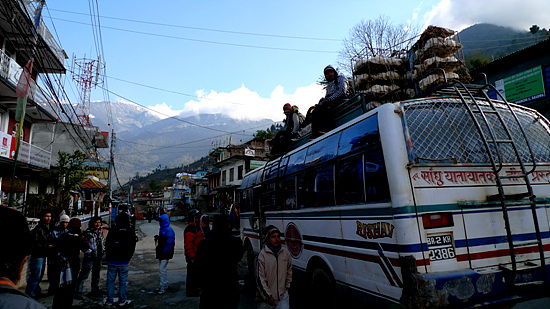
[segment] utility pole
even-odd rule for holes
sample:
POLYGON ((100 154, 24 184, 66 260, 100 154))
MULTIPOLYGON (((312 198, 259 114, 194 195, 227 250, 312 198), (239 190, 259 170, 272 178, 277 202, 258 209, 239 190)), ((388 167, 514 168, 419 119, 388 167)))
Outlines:
POLYGON ((113 151, 115 135, 114 130, 113 128, 111 131, 110 157, 109 164, 108 184, 109 192, 109 217, 111 220, 112 200, 113 196, 112 185, 112 174, 114 163, 113 151))

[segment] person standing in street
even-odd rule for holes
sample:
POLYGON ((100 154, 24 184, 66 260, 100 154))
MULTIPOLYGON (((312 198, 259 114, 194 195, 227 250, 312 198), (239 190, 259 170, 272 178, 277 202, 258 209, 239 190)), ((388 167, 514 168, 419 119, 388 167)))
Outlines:
POLYGON ((86 254, 87 254, 91 251, 88 243, 82 234, 81 227, 81 220, 77 218, 73 218, 69 221, 68 228, 68 232, 60 235, 55 245, 55 249, 58 255, 58 260, 60 264, 60 269, 61 273, 65 272, 69 272, 70 276, 65 275, 61 276, 65 280, 60 280, 59 286, 55 291, 52 308, 54 309, 58 309, 70 308, 72 305, 75 288, 76 279, 78 276, 80 269, 80 250, 86 254))
POLYGON ((184 242, 185 256, 187 264, 186 292, 186 296, 191 297, 197 297, 200 295, 198 285, 198 275, 195 263, 195 260, 198 244, 205 238, 200 228, 200 212, 194 208, 188 212, 188 225, 184 231, 184 242))
POLYGON ((51 215, 51 210, 42 210, 40 214, 40 221, 36 227, 31 231, 32 243, 32 248, 31 257, 28 268, 29 276, 27 280, 27 284, 25 293, 34 299, 37 299, 44 296, 39 285, 43 277, 47 258, 51 253, 53 243, 52 234, 50 229, 51 215))
POLYGON ((170 220, 167 214, 160 215, 159 222, 160 227, 159 231, 159 235, 155 235, 156 247, 156 257, 159 261, 159 265, 160 283, 159 287, 156 291, 157 294, 162 294, 166 293, 167 289, 169 288, 169 284, 167 276, 167 267, 169 260, 173 258, 174 253, 175 241, 175 233, 173 229, 170 225, 170 220))
POLYGON ((92 273, 91 290, 89 296, 101 296, 101 291, 99 287, 99 281, 103 255, 105 248, 102 226, 102 220, 98 215, 90 219, 89 224, 89 228, 84 231, 84 235, 90 246, 90 252, 84 256, 82 269, 76 282, 75 300, 83 300, 82 292, 83 292, 84 283, 89 276, 90 272, 92 273))
POLYGON ((227 215, 217 215, 213 217, 213 227, 211 236, 199 243, 196 258, 197 267, 200 274, 200 286, 201 290, 199 309, 216 309, 220 308, 229 309, 234 309, 238 308, 240 299, 237 266, 243 255, 244 251, 242 241, 238 238, 231 236, 230 229, 229 219, 227 215))
POLYGON ((210 235, 211 230, 210 225, 210 216, 206 214, 203 214, 200 218, 200 228, 204 238, 208 238, 210 235))
POLYGON ((266 228, 266 246, 259 252, 257 263, 257 279, 256 277, 258 291, 257 295, 258 309, 289 309, 289 297, 288 292, 292 279, 292 259, 288 250, 281 245, 280 230, 276 227, 271 225, 266 228))
POLYGON ((116 223, 115 227, 109 231, 106 241, 106 258, 108 263, 107 274, 107 297, 105 305, 111 308, 114 304, 115 281, 118 274, 119 284, 118 306, 123 307, 131 303, 126 294, 128 275, 128 265, 134 253, 136 244, 136 240, 134 231, 131 227, 129 214, 125 213, 119 213, 115 219, 116 223))
MULTIPOLYGON (((48 270, 47 274, 49 283, 48 294, 53 295, 59 286, 60 271, 59 262, 55 250, 50 250, 50 255, 48 258, 48 270)), ((68 215, 60 215, 59 225, 52 231, 53 249, 57 241, 61 235, 68 232, 68 224, 70 219, 68 215)))
POLYGON ((47 309, 45 307, 28 296, 18 290, 16 285, 20 279, 22 270, 28 255, 31 253, 32 239, 26 220, 21 213, 0 205, 0 248, 4 248, 0 256, 0 309, 47 309), (9 248, 9 250, 4 249, 9 248))

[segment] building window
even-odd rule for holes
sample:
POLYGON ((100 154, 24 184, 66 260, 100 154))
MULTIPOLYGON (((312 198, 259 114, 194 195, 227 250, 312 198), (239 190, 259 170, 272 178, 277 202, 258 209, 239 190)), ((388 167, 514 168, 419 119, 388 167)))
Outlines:
POLYGON ((229 181, 232 182, 234 181, 234 168, 230 168, 229 175, 229 181))
POLYGON ((242 180, 243 178, 243 170, 244 166, 243 165, 239 165, 241 166, 238 166, 238 180, 242 180))
POLYGON ((223 171, 222 172, 222 178, 221 183, 222 181, 221 185, 225 185, 226 183, 227 178, 226 173, 227 171, 225 170, 223 171))

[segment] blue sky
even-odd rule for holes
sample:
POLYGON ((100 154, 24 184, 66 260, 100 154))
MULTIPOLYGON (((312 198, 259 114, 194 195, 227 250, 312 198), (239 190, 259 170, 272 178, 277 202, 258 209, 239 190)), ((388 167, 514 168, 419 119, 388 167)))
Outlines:
MULTIPOLYGON (((485 22, 527 30, 532 23, 550 29, 550 1, 546 0, 492 0, 372 1, 368 0, 354 1, 176 1, 172 0, 142 1, 48 0, 43 13, 44 20, 70 58, 96 58, 101 53, 106 65, 107 83, 110 101, 130 100, 162 112, 167 115, 187 116, 198 113, 224 113, 236 118, 269 118, 280 121, 283 117, 281 106, 287 102, 298 105, 304 111, 316 102, 323 92, 315 83, 326 64, 334 64, 350 29, 362 19, 374 19, 381 15, 388 16, 394 24, 411 24, 421 27, 432 24, 459 30, 476 23, 485 22), (90 7, 100 14, 102 47, 97 49, 91 26, 90 7)), ((107 95, 99 88, 92 90, 92 100, 105 100, 107 95)), ((74 103, 78 102, 74 85, 66 88, 74 103)), ((73 83, 67 73, 67 83, 73 83)))

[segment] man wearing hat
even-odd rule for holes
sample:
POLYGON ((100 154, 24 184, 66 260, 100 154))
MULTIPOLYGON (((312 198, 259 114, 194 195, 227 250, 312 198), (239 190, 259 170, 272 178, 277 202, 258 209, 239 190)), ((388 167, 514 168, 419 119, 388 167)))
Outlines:
POLYGON ((45 307, 20 291, 18 291, 16 285, 20 279, 22 269, 27 257, 31 252, 31 234, 25 219, 19 212, 2 206, 0 206, 0 248, 4 248, 0 256, 0 308, 4 308, 17 309, 21 308, 40 309, 45 309, 45 307))
POLYGON ((277 227, 271 225, 266 228, 266 246, 259 252, 257 263, 257 280, 258 293, 257 291, 258 308, 263 309, 268 309, 272 308, 281 309, 285 309, 289 308, 289 297, 288 292, 292 279, 292 259, 288 250, 281 245, 280 231, 277 227))
POLYGON ((312 137, 315 138, 332 129, 329 125, 332 109, 336 107, 346 99, 347 95, 347 79, 344 75, 339 75, 332 65, 329 65, 324 68, 324 74, 327 81, 325 97, 321 98, 313 111, 311 119, 312 123, 312 137))
MULTIPOLYGON (((51 250, 51 254, 48 258, 48 270, 47 274, 49 283, 48 294, 53 295, 58 287, 59 283, 60 272, 59 265, 55 250, 51 250)), ((61 235, 68 232, 68 224, 70 219, 68 215, 61 215, 59 221, 59 225, 52 231, 52 235, 53 245, 55 248, 55 244, 61 235)))

